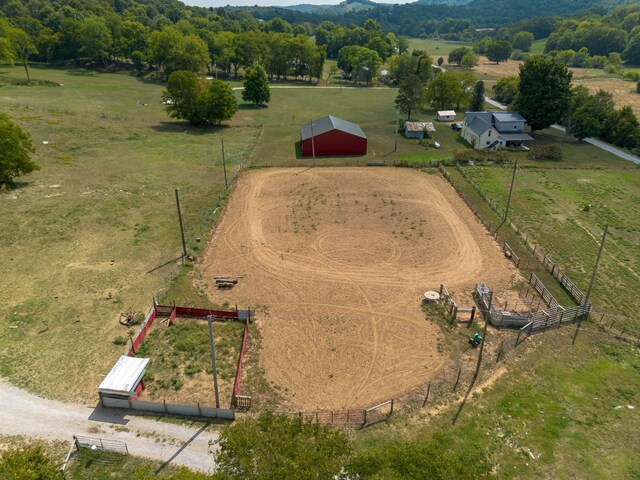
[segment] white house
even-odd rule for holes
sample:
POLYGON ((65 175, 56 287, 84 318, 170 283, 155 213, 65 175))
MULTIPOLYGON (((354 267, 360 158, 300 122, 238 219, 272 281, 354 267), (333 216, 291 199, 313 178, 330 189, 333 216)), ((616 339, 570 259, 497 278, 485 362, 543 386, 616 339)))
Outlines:
POLYGON ((466 112, 461 135, 468 142, 476 149, 489 149, 494 150, 505 148, 520 147, 523 141, 534 140, 531 136, 523 132, 524 126, 526 121, 518 112, 493 112, 486 111, 482 112, 466 112))
POLYGON ((456 112, 452 110, 448 111, 437 111, 436 114, 436 119, 439 121, 454 121, 456 116, 456 112))

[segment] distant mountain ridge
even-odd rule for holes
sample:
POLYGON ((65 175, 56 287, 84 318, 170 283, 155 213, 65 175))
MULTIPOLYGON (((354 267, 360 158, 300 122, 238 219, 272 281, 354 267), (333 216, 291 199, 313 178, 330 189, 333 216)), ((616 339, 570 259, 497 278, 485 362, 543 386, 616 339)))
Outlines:
MULTIPOLYGON (((330 5, 302 4, 287 6, 283 6, 284 9, 307 13, 323 14, 330 15, 337 15, 349 12, 356 12, 373 9, 379 7, 388 7, 392 4, 384 3, 379 3, 368 0, 346 0, 337 5, 330 5)), ((464 5, 469 3, 473 0, 415 0, 415 3, 423 5, 464 5)))

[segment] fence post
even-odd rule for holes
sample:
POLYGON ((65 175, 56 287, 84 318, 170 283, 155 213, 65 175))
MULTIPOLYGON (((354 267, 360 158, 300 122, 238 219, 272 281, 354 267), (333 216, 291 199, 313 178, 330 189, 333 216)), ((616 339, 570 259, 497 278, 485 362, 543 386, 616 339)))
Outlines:
POLYGON ((163 404, 165 413, 168 413, 168 409, 166 404, 166 400, 164 398, 163 400, 163 404))
POLYGON ((458 373, 457 376, 453 389, 454 393, 456 391, 459 381, 461 373, 461 368, 463 367, 459 367, 458 373))
POLYGON ((80 449, 80 445, 76 435, 73 435, 74 442, 76 447, 76 450, 79 451, 80 449))
POLYGON ((503 351, 504 340, 503 340, 500 345, 497 355, 496 362, 497 363, 499 362, 502 355, 503 351))
POLYGON ((394 406, 394 401, 392 398, 391 403, 391 408, 390 413, 389 415, 393 414, 394 406))
POLYGON ((516 341, 516 346, 520 345, 519 344, 520 337, 522 330, 523 329, 519 329, 518 332, 518 333, 516 341))
POLYGON ((428 386, 427 392, 424 400, 422 406, 423 409, 427 403, 429 396, 430 391, 431 383, 429 383, 428 386))

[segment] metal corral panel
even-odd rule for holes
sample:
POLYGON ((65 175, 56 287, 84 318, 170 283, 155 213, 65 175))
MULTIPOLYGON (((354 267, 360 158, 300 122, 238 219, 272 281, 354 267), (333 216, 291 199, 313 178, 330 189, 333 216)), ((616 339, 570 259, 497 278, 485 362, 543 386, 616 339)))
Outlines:
POLYGON ((131 396, 135 394, 135 388, 142 378, 149 359, 124 356, 123 354, 108 374, 98 388, 99 392, 107 394, 122 395, 131 396))

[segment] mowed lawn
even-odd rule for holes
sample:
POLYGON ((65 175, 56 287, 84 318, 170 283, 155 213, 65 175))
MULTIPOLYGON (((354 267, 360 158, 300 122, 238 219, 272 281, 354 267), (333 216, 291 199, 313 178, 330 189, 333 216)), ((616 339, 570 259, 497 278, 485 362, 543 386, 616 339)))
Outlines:
POLYGON ((241 109, 225 126, 211 129, 197 128, 168 117, 161 104, 162 84, 119 73, 107 74, 76 68, 61 69, 32 67, 32 79, 54 81, 62 86, 15 86, 11 82, 25 78, 21 68, 0 67, 0 108, 31 134, 36 150, 34 158, 43 169, 21 179, 18 189, 0 193, 0 376, 37 393, 68 400, 95 402, 95 389, 124 348, 112 341, 128 331, 117 323, 121 311, 147 311, 155 294, 163 301, 199 301, 189 275, 176 283, 171 280, 182 270, 176 259, 182 251, 173 189, 179 188, 189 253, 200 254, 203 244, 194 243, 197 235, 206 240, 214 210, 224 186, 220 142, 224 139, 229 179, 233 178, 241 164, 310 165, 310 160, 296 159, 295 142, 299 140, 299 125, 329 113, 361 124, 370 141, 367 157, 322 160, 318 164, 348 164, 381 161, 391 163, 402 154, 418 155, 426 149, 416 141, 398 137, 398 153, 392 154, 396 122, 394 89, 327 89, 313 88, 273 89, 270 107, 261 109, 240 102, 241 109))
POLYGON ((21 68, 0 68, 0 109, 31 134, 37 150, 34 157, 43 170, 22 178, 18 189, 0 194, 0 376, 40 394, 76 401, 95 402, 97 386, 124 348, 113 344, 114 337, 126 334, 126 329, 118 324, 119 313, 131 309, 147 312, 153 297, 166 289, 180 265, 174 261, 181 251, 174 188, 180 188, 187 241, 193 244, 195 236, 206 236, 210 225, 207 220, 224 188, 219 141, 224 137, 230 178, 249 153, 257 138, 250 114, 239 112, 227 128, 197 129, 169 118, 161 107, 161 84, 142 81, 126 74, 102 74, 80 69, 32 69, 32 78, 60 83, 58 87, 8 85, 12 79, 23 79, 21 68))

